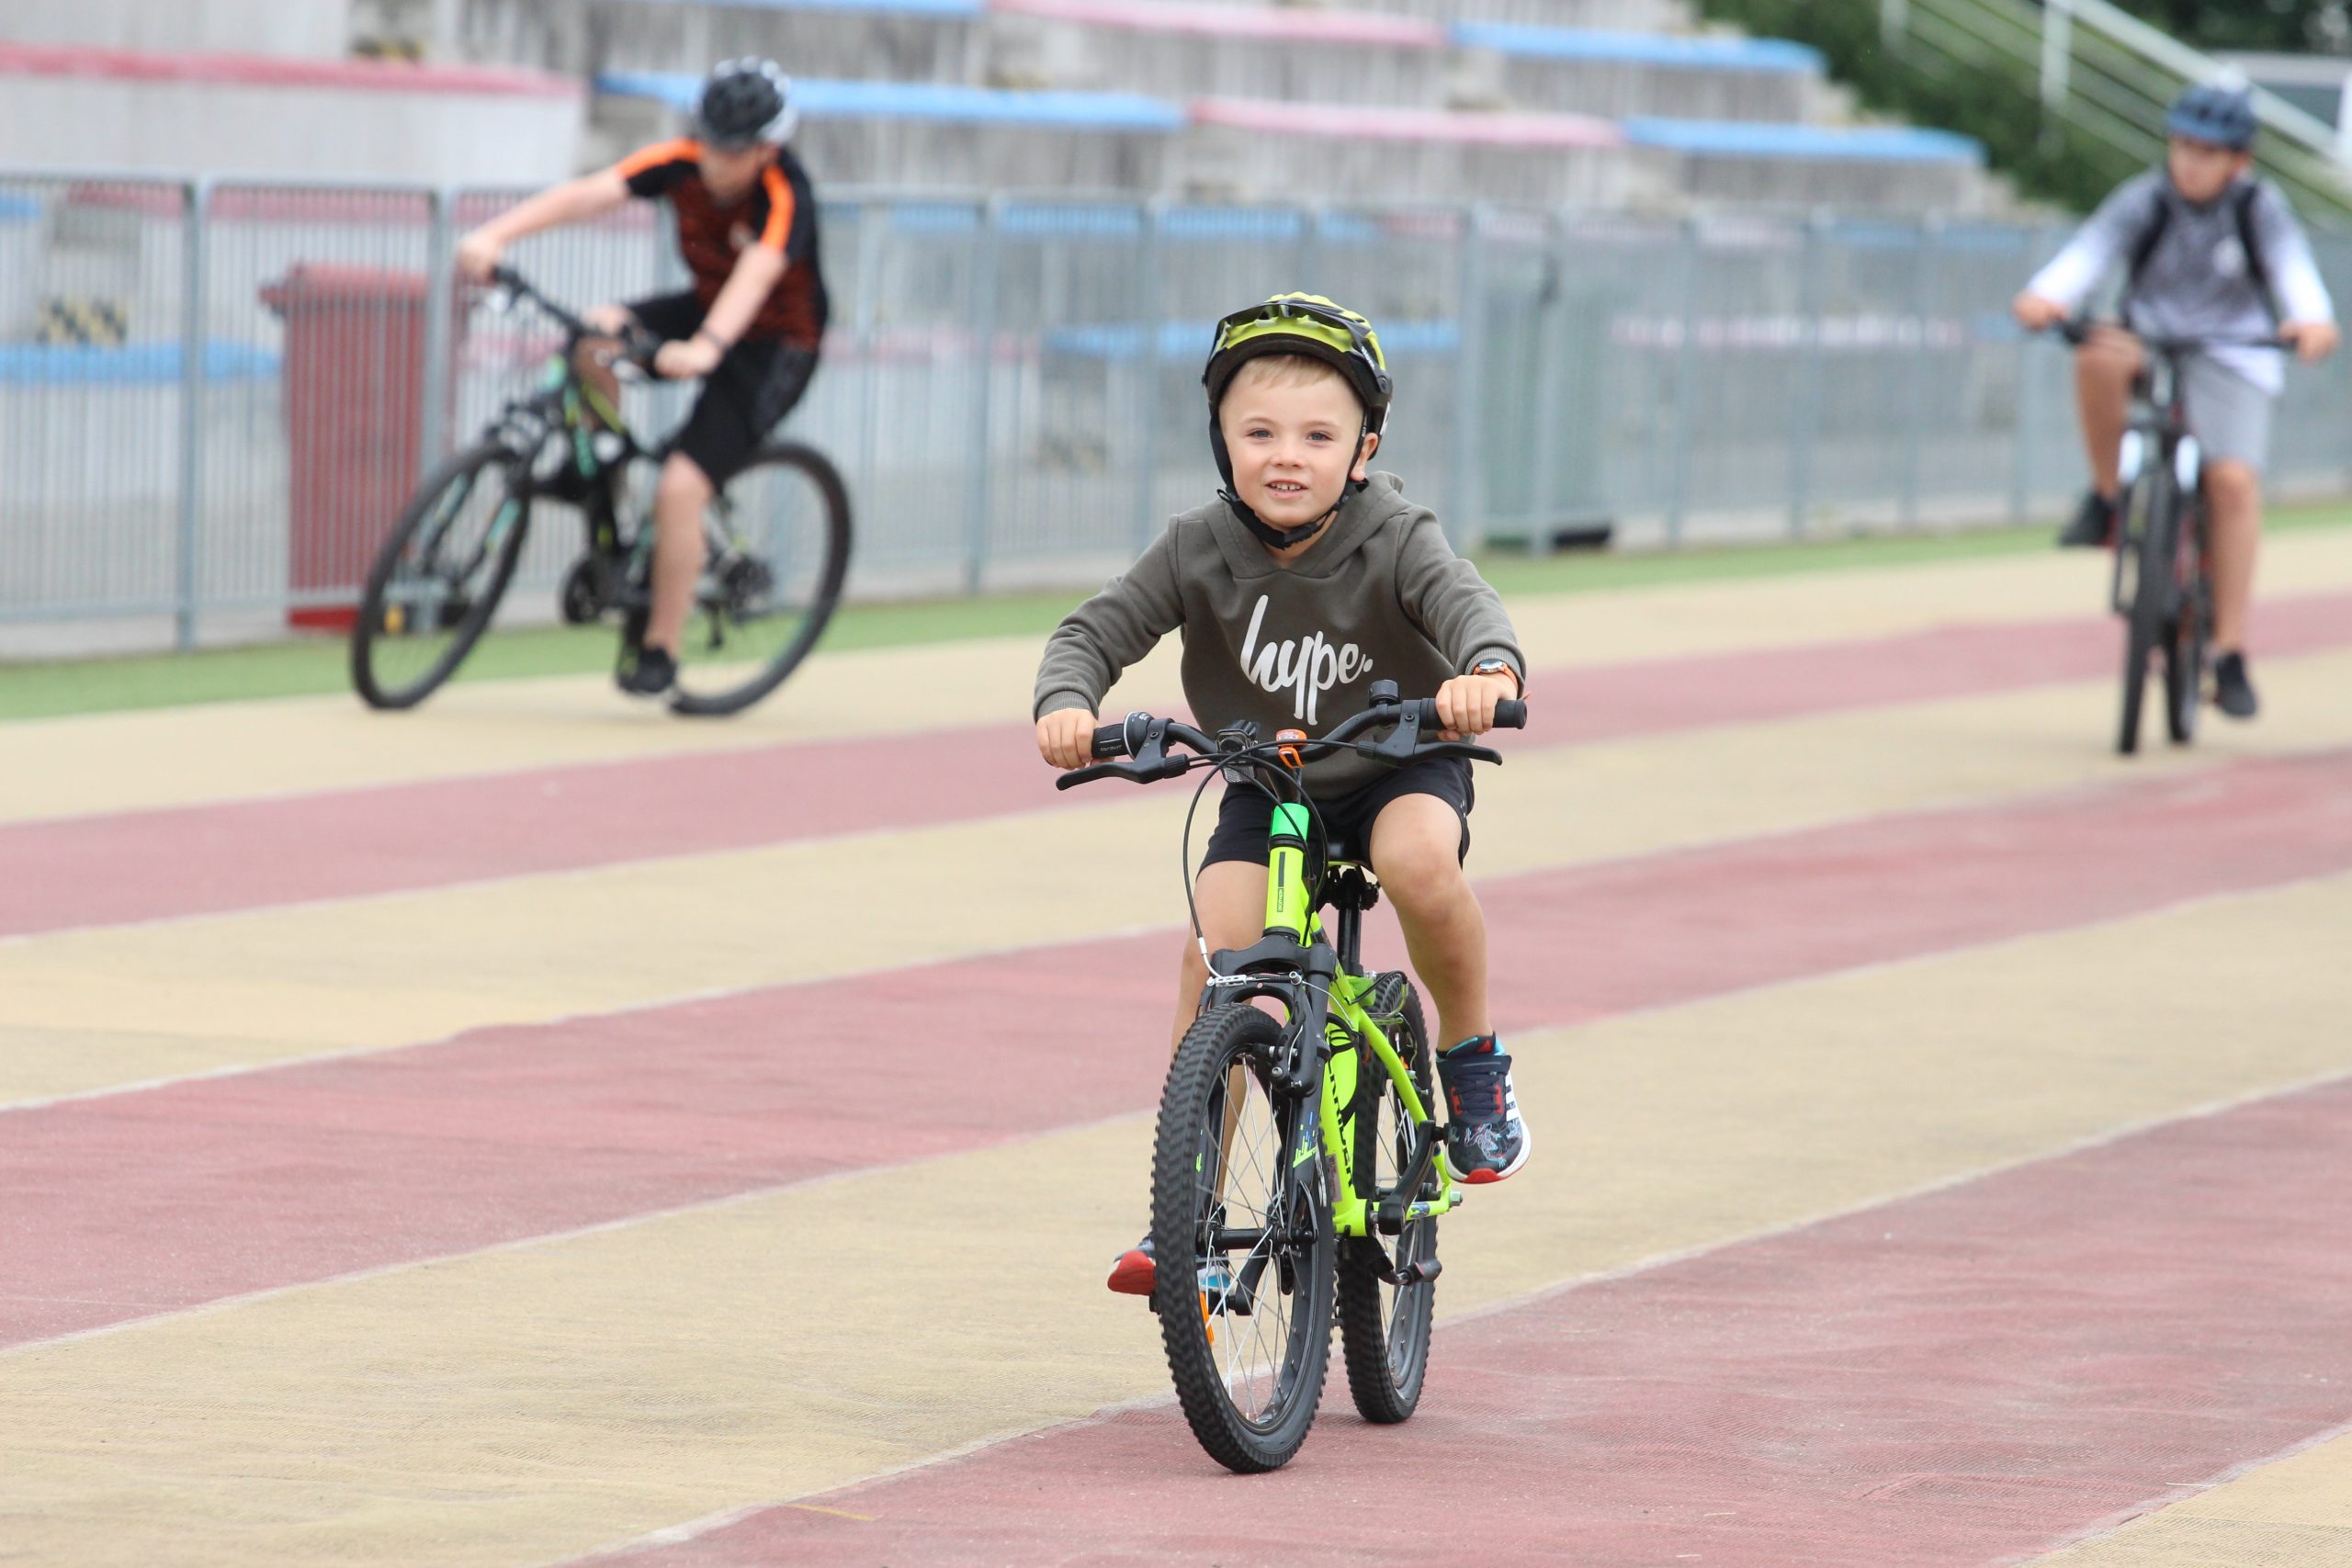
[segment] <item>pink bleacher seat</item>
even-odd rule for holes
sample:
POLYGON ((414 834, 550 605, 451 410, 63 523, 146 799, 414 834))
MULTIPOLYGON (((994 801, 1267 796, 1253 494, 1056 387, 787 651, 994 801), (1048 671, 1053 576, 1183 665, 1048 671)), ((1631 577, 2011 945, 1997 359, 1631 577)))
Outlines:
POLYGON ((306 60, 247 54, 187 53, 0 42, 0 76, 61 76, 229 86, 275 86, 542 96, 582 96, 585 88, 576 78, 539 71, 488 67, 306 60))
POLYGON ((1613 122, 1582 115, 1483 112, 1314 104, 1254 99, 1204 98, 1189 105, 1193 123, 1275 134, 1359 140, 1442 142, 1528 148, 1614 148, 1624 144, 1623 136, 1613 122))
POLYGON ((1329 11, 1155 0, 991 0, 993 11, 1090 26, 1197 36, 1421 49, 1442 49, 1448 42, 1447 29, 1439 23, 1358 11, 1329 11))

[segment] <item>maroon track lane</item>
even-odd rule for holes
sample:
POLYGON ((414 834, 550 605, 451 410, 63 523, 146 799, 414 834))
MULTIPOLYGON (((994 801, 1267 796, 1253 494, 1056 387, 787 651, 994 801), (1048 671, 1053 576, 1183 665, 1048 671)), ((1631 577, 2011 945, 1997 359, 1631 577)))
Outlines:
MULTIPOLYGON (((382 893, 870 830, 914 827, 1043 808, 1056 797, 1025 728, 991 727, 577 766, 335 793, 0 827, 0 936, 382 893), (926 749, 953 767, 910 764, 926 749)), ((1559 745, 2001 691, 2107 673, 2116 660, 2115 631, 2101 619, 2003 626, 1963 626, 1883 639, 1535 673, 1537 741, 1559 745)), ((2283 599, 2263 606, 2263 650, 2285 655, 2352 642, 2352 593, 2283 599)))
POLYGON ((1487 1564, 1656 1568, 1684 1560, 1724 1568, 1962 1568, 2031 1558, 2122 1513, 2154 1507, 2233 1468, 2271 1456, 2352 1418, 2352 1385, 2335 1374, 2352 1359, 2352 1209, 2329 1198, 2352 1182, 2352 1085, 2338 1083, 2199 1118, 1796 1231, 1552 1294, 1440 1330, 1421 1413, 1402 1428, 1363 1425, 1336 1384, 1300 1457, 1274 1476, 1231 1478, 1200 1453, 1172 1407, 1137 1411, 1005 1443, 962 1460, 809 1500, 872 1521, 775 1506, 689 1543, 625 1554, 631 1568, 709 1568, 849 1562, 900 1564, 1369 1562, 1396 1556, 1405 1517, 1459 1544, 1442 1556, 1487 1564))
MULTIPOLYGON (((490 1030, 434 1044, 0 1112, 0 1345, 52 1337, 237 1294, 495 1244, 836 1172, 950 1153, 1149 1107, 1158 1088, 1177 944, 1173 931, 1018 953, 565 1022, 490 1030)), ((1496 1012, 1506 1030, 1560 1023, 2118 916, 2191 897, 2352 869, 2352 752, 2151 780, 1994 807, 1892 818, 1634 861, 1538 873, 1480 885, 1490 922, 1496 1012)))

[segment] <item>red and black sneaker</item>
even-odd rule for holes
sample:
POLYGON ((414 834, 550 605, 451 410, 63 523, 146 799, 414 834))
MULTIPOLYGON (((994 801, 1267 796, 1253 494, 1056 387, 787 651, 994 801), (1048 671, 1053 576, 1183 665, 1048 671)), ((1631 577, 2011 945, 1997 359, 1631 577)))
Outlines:
POLYGON ((1473 1185, 1503 1181, 1523 1168, 1532 1151, 1532 1136, 1520 1114, 1510 1070, 1510 1059, 1490 1033, 1468 1039, 1440 1054, 1438 1065, 1449 1112, 1443 1158, 1455 1179, 1473 1185))
POLYGON ((1123 1253, 1115 1259, 1106 1282, 1109 1290, 1118 1293, 1150 1296, 1157 1281, 1152 1238, 1148 1233, 1137 1245, 1123 1253))

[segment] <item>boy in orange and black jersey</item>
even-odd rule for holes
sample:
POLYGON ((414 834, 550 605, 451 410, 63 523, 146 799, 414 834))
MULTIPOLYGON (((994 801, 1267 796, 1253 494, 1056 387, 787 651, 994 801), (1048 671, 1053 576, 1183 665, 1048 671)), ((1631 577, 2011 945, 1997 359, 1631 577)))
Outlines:
MULTIPOLYGON (((675 216, 681 254, 694 280, 690 289, 590 310, 589 321, 616 333, 631 321, 662 341, 652 369, 667 378, 704 378, 704 388, 663 468, 656 497, 652 609, 634 634, 619 678, 624 692, 659 697, 675 682, 675 651, 705 561, 702 520, 708 503, 801 398, 815 370, 830 310, 820 263, 817 208, 807 173, 786 144, 797 121, 786 78, 772 62, 744 59, 720 65, 706 84, 695 118, 696 135, 645 147, 612 168, 551 187, 467 235, 458 247, 460 270, 477 281, 489 281, 507 244, 525 235, 597 215, 633 198, 668 198, 675 216)), ((579 367, 609 398, 616 395, 607 344, 583 345, 579 367)))

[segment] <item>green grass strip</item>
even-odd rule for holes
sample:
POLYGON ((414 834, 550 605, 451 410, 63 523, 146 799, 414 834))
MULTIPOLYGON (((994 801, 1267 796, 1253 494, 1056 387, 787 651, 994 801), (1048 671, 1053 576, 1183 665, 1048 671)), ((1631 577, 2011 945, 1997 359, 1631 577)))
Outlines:
MULTIPOLYGON (((18 663, 0 666, 0 721, 349 691, 345 645, 341 638, 306 637, 286 642, 190 653, 18 663)), ((1598 592, 1660 585, 1765 578, 1843 570, 1909 567, 2049 550, 2048 525, 2021 528, 1686 549, 1668 553, 1570 552, 1540 558, 1494 552, 1479 558, 1480 570, 1507 597, 1598 592)), ((841 610, 821 646, 828 653, 1004 636, 1044 637, 1084 592, 1060 590, 970 599, 851 605, 841 610)), ((611 668, 617 635, 611 626, 496 631, 474 652, 458 678, 470 681, 586 674, 611 668)), ((2352 525, 2352 506, 2280 509, 2267 526, 2287 530, 2352 525)))

